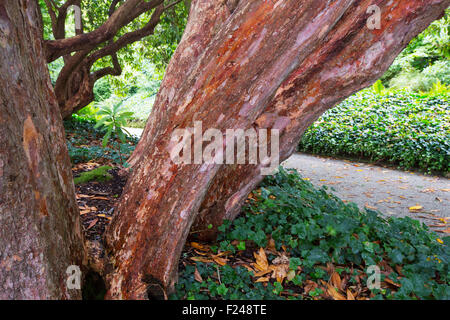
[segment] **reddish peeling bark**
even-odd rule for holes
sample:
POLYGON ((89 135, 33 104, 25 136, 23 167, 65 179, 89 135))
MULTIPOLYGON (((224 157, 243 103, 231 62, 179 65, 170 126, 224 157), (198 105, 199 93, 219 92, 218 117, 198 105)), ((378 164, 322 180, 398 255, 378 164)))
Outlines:
POLYGON ((46 61, 51 62, 60 57, 64 57, 64 66, 58 76, 54 89, 61 113, 65 119, 94 101, 93 89, 96 81, 108 75, 118 76, 123 72, 117 57, 117 51, 153 33, 160 20, 162 13, 177 4, 180 0, 174 2, 166 6, 163 5, 164 0, 154 0, 150 1, 140 0, 128 0, 120 5, 118 0, 110 1, 109 19, 97 29, 88 33, 84 33, 82 25, 80 30, 76 30, 76 37, 65 38, 65 23, 69 8, 73 5, 81 6, 82 2, 78 0, 68 0, 59 7, 55 7, 55 2, 45 0, 52 24, 52 29, 55 40, 45 41, 46 61), (143 14, 154 10, 150 19, 142 28, 127 33, 117 38, 116 35, 120 29, 129 24, 136 18, 143 14), (111 56, 112 66, 92 71, 94 63, 107 56, 111 56))
POLYGON ((191 15, 185 35, 168 69, 143 136, 131 160, 134 167, 113 221, 107 234, 108 249, 112 257, 114 272, 110 274, 108 298, 117 299, 140 299, 168 291, 176 278, 179 257, 192 223, 201 212, 195 228, 202 231, 210 222, 216 227, 225 218, 234 218, 247 194, 261 180, 260 169, 265 166, 200 164, 177 165, 170 158, 172 132, 176 129, 194 127, 194 121, 202 121, 204 130, 215 127, 225 134, 226 129, 268 128, 281 130, 280 155, 282 160, 294 152, 302 133, 319 115, 354 92, 374 82, 387 68, 394 58, 407 43, 430 23, 441 16, 450 1, 442 0, 385 1, 381 0, 298 1, 294 0, 264 1, 215 1, 197 0, 192 3, 191 15), (365 26, 370 15, 365 12, 374 3, 382 10, 381 29, 371 30, 365 26))
POLYGON ((69 290, 66 286, 67 275, 65 270, 72 265, 82 267, 84 260, 84 251, 79 216, 61 118, 49 77, 42 47, 40 14, 35 0, 7 0, 0 2, 0 213, 0 299, 81 299, 81 290, 69 290))
MULTIPOLYGON (((388 7, 383 6, 383 1, 370 1, 355 2, 330 33, 283 83, 264 111, 254 123, 256 128, 272 128, 277 120, 285 118, 288 124, 280 134, 280 161, 287 159, 295 150, 304 132, 324 112, 354 93, 370 85, 380 77, 411 39, 442 14, 442 8, 446 8, 449 3, 442 2, 432 11, 420 1, 414 2, 400 2, 388 7), (382 30, 371 30, 366 27, 367 17, 365 13, 368 7, 374 4, 379 5, 382 10, 382 30)), ((202 204, 192 230, 201 240, 213 240, 217 232, 217 227, 221 225, 224 219, 231 220, 235 218, 248 195, 264 177, 259 174, 259 166, 241 165, 237 166, 224 166, 215 177, 202 204), (242 177, 237 180, 230 177, 242 177), (207 227, 212 224, 212 229, 207 227)))

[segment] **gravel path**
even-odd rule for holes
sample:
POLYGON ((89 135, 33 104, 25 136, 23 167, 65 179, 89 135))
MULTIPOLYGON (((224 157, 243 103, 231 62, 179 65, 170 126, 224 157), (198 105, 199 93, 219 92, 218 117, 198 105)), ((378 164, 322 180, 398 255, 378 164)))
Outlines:
POLYGON ((423 221, 437 231, 449 230, 450 224, 450 180, 443 177, 427 176, 412 172, 395 170, 368 164, 302 154, 295 154, 282 164, 286 168, 296 168, 304 178, 308 180, 316 186, 328 186, 332 192, 343 200, 357 203, 360 208, 365 207, 378 210, 387 216, 392 215, 402 217, 406 216, 423 221))
MULTIPOLYGON (((402 217, 406 216, 423 221, 434 230, 449 233, 450 229, 450 180, 442 177, 427 176, 412 172, 395 170, 374 165, 344 160, 340 160, 297 153, 281 164, 286 168, 296 168, 304 178, 308 180, 316 186, 328 186, 332 192, 345 201, 355 202, 360 207, 378 210, 387 216, 391 215, 402 217)), ((133 135, 140 137, 143 130, 135 128, 125 128, 133 135)))

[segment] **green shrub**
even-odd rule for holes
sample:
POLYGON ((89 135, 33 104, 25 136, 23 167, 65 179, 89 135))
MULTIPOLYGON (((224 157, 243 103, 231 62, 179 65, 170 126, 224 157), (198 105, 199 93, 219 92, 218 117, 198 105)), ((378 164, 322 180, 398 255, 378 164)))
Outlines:
POLYGON ((403 89, 406 88, 412 91, 418 92, 419 91, 425 91, 423 92, 429 91, 432 87, 434 83, 435 83, 441 80, 433 75, 426 75, 425 73, 417 71, 413 71, 409 72, 401 72, 394 78, 389 82, 389 88, 395 90, 403 89))
POLYGON ((101 143, 104 136, 104 132, 95 128, 96 121, 92 120, 88 120, 77 115, 73 115, 71 119, 63 121, 66 133, 68 150, 71 161, 75 164, 78 163, 87 162, 91 160, 108 159, 117 164, 121 163, 121 157, 128 158, 134 150, 138 140, 133 137, 127 137, 127 143, 121 143, 118 141, 113 141, 109 147, 102 147, 101 143))
POLYGON ((423 70, 423 74, 427 77, 433 79, 437 79, 443 84, 450 86, 450 63, 449 59, 444 61, 438 61, 432 65, 427 67, 423 70))
POLYGON ((407 169, 417 168, 424 171, 445 173, 450 171, 450 110, 448 102, 448 94, 435 95, 401 92, 379 95, 370 90, 364 90, 348 99, 336 107, 328 111, 306 131, 299 146, 299 150, 319 154, 349 156, 368 159, 372 161, 383 161, 398 165, 402 168, 407 169))
POLYGON ((94 90, 93 88, 94 96, 94 101, 96 102, 100 102, 105 100, 109 98, 112 94, 112 88, 110 82, 109 82, 107 77, 106 77, 99 79, 94 85, 94 90))
POLYGON ((395 60, 391 66, 381 79, 386 87, 397 89, 402 89, 406 88, 413 91, 428 91, 434 83, 439 81, 444 84, 449 85, 450 75, 450 9, 447 9, 443 18, 434 22, 423 32, 413 39, 410 43, 395 60))
MULTIPOLYGON (((173 299, 279 299, 281 290, 287 292, 287 296, 292 299, 291 293, 301 293, 294 298, 311 298, 321 294, 320 287, 302 297, 305 282, 312 281, 320 284, 329 281, 330 275, 326 272, 324 267, 331 263, 342 276, 351 274, 347 287, 362 285, 367 286, 368 266, 377 265, 381 268, 381 282, 388 278, 401 286, 397 289, 383 287, 379 289, 368 289, 374 299, 450 299, 449 249, 450 237, 439 239, 422 224, 409 218, 390 218, 386 220, 377 212, 370 210, 360 211, 355 203, 346 204, 338 198, 327 192, 325 188, 317 189, 310 183, 301 179, 297 172, 281 170, 277 175, 266 178, 261 187, 260 192, 254 192, 255 199, 246 205, 241 216, 232 222, 227 222, 219 228, 218 249, 237 252, 241 249, 231 243, 246 243, 247 248, 267 247, 269 238, 274 239, 276 251, 284 251, 290 258, 290 270, 296 270, 299 265, 302 270, 290 281, 286 280, 281 283, 272 281, 265 287, 260 283, 255 283, 254 273, 242 267, 233 268, 227 265, 219 267, 212 263, 197 263, 196 268, 204 281, 195 281, 195 266, 188 266, 180 271, 180 278, 173 299), (217 273, 220 273, 220 282, 217 281, 217 273)), ((272 260, 275 256, 269 255, 268 260, 272 260)))
POLYGON ((97 113, 100 110, 93 104, 95 103, 92 103, 77 112, 76 115, 87 120, 95 120, 98 118, 97 113))
POLYGON ((402 70, 402 67, 398 64, 393 64, 384 74, 380 79, 381 80, 383 85, 385 86, 389 86, 389 82, 395 77, 399 75, 402 70))

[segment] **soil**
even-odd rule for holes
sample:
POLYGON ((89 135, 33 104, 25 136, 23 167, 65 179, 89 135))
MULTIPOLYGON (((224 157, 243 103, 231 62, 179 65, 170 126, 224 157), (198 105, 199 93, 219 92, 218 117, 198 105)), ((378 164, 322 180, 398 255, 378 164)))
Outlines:
MULTIPOLYGON (((109 181, 100 183, 95 181, 83 184, 76 185, 76 193, 78 205, 80 209, 81 220, 86 240, 91 241, 100 241, 104 233, 114 214, 114 209, 117 202, 120 197, 127 180, 127 176, 121 173, 122 168, 117 167, 108 171, 114 178, 109 181)), ((73 169, 74 177, 78 176, 82 172, 89 171, 99 166, 99 164, 89 165, 89 163, 77 167, 73 169)))

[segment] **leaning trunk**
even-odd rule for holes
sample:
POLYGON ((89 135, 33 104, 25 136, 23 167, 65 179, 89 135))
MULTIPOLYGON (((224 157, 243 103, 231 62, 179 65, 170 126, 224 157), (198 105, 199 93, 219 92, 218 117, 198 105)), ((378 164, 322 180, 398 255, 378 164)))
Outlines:
POLYGON ((68 75, 68 79, 60 85, 60 78, 57 82, 55 88, 55 93, 63 119, 69 118, 75 113, 87 106, 95 100, 94 91, 94 87, 95 81, 86 66, 82 65, 68 75))
MULTIPOLYGON (((0 184, 0 299, 81 299, 81 291, 67 286, 68 271, 73 272, 82 267, 84 254, 79 215, 62 124, 62 120, 49 78, 42 47, 40 12, 35 0, 7 0, 0 3, 0 184)), ((73 285, 77 286, 77 281, 74 277, 73 285)))
POLYGON ((164 296, 172 286, 176 278, 179 257, 192 224, 197 217, 196 231, 205 231, 210 223, 216 228, 224 218, 234 219, 248 193, 262 180, 261 171, 275 158, 275 154, 255 165, 232 165, 210 164, 193 159, 193 164, 174 163, 171 156, 177 144, 171 138, 176 129, 194 128, 196 122, 201 121, 200 135, 212 127, 225 134, 227 129, 268 129, 268 135, 276 131, 280 133, 279 155, 281 161, 293 153, 305 129, 325 111, 356 91, 373 83, 388 67, 395 57, 413 37, 442 15, 450 0, 377 1, 361 0, 320 1, 314 0, 300 2, 296 0, 265 1, 261 0, 240 1, 238 5, 225 5, 236 1, 197 0, 192 3, 190 20, 184 37, 169 67, 142 138, 131 160, 134 167, 118 208, 118 212, 107 233, 107 241, 115 272, 109 276, 109 298, 147 298, 153 295, 164 296), (368 28, 368 20, 376 18, 366 11, 370 5, 377 5, 381 10, 380 27, 368 28))

